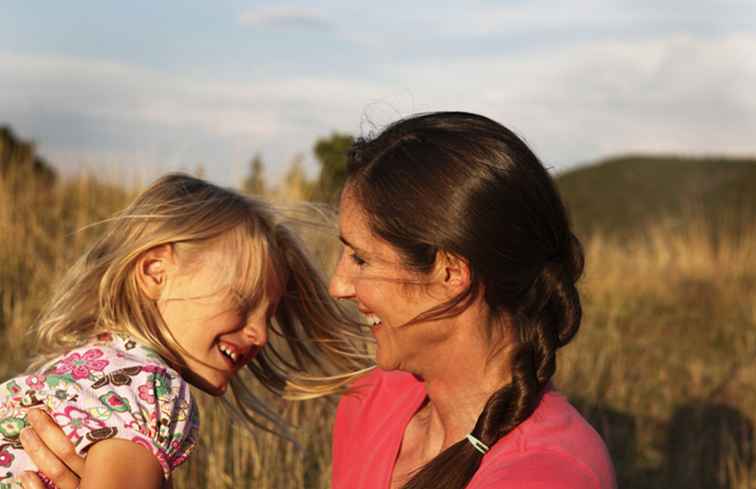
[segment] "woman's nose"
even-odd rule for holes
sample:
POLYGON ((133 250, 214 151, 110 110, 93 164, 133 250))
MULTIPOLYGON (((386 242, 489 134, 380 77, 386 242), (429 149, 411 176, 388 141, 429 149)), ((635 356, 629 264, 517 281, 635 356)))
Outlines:
POLYGON ((354 285, 352 280, 346 269, 346 263, 345 254, 342 253, 336 268, 330 280, 329 287, 329 292, 331 296, 337 299, 348 299, 354 297, 354 285))

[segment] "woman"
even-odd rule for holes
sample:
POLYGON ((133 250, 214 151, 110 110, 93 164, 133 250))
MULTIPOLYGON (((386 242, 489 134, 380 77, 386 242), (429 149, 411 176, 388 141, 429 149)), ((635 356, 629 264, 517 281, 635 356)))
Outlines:
POLYGON ((608 489, 615 485, 611 461, 599 436, 550 384, 556 367, 556 350, 571 341, 581 322, 581 305, 575 284, 583 269, 582 247, 570 230, 565 210, 548 172, 526 145, 509 130, 485 117, 463 113, 440 113, 417 116, 396 123, 371 140, 357 142, 350 153, 347 182, 341 198, 340 223, 344 252, 331 284, 332 296, 353 301, 370 320, 377 343, 376 370, 353 385, 355 394, 341 399, 334 428, 333 488, 420 488, 473 489, 515 487, 608 489))
MULTIPOLYGON (((339 404, 334 430, 333 488, 404 488, 488 489, 509 487, 609 489, 615 487, 611 462, 600 438, 550 383, 556 367, 556 351, 575 337, 581 318, 580 300, 575 284, 584 267, 580 243, 571 232, 563 204, 546 169, 524 143, 505 127, 478 115, 452 112, 420 115, 397 122, 372 139, 357 141, 349 155, 348 178, 340 202, 340 229, 344 250, 331 284, 331 293, 338 299, 353 301, 370 322, 377 346, 375 371, 356 382, 339 404)), ((41 444, 37 464, 45 471, 64 468, 41 444)), ((49 424, 37 428, 49 445, 58 443, 49 424)), ((53 480, 76 481, 69 470, 59 470, 53 480)))

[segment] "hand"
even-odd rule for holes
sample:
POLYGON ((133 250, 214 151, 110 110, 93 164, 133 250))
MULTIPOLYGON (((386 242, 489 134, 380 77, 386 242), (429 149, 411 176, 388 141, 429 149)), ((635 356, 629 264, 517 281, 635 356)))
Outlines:
MULTIPOLYGON (((20 440, 26 452, 42 473, 50 479, 60 489, 76 489, 79 485, 80 477, 84 470, 85 459, 76 453, 74 446, 53 420, 42 409, 31 409, 27 414, 27 421, 31 424, 31 428, 25 428, 20 434, 20 440)), ((26 489, 44 489, 45 487, 40 478, 34 472, 27 472, 20 477, 26 489)))

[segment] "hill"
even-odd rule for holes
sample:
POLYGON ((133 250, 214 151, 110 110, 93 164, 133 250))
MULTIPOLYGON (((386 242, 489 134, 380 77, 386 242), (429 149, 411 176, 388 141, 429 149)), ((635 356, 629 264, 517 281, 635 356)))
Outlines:
POLYGON ((48 185, 52 185, 56 179, 56 173, 52 166, 45 160, 36 154, 36 149, 33 143, 19 139, 9 126, 0 126, 0 175, 5 176, 11 172, 30 174, 48 185))
POLYGON ((702 218, 717 231, 737 232, 756 222, 756 159, 629 155, 604 160, 592 165, 576 169, 557 176, 557 183, 568 206, 578 234, 583 235, 596 231, 622 236, 644 229, 649 223, 664 220, 683 223, 695 218, 702 218))

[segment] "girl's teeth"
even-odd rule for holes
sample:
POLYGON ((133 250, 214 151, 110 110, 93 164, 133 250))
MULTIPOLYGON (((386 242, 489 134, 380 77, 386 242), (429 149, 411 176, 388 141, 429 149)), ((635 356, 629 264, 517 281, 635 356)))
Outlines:
POLYGON ((237 362, 238 354, 230 349, 226 346, 222 344, 219 344, 219 350, 225 355, 231 359, 235 364, 236 360, 237 362))
POLYGON ((369 324, 374 327, 380 325, 382 321, 381 320, 378 316, 374 315, 367 315, 366 318, 369 324))

